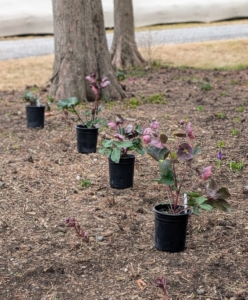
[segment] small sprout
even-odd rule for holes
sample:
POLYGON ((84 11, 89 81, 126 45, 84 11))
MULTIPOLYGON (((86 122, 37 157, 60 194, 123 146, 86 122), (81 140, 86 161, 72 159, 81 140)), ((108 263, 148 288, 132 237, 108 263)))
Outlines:
POLYGON ((238 112, 244 112, 244 110, 245 110, 243 106, 239 107, 237 107, 236 110, 238 112))
POLYGON ((240 123, 241 121, 242 120, 238 117, 234 118, 233 117, 233 122, 236 123, 240 123))
POLYGON ((77 236, 83 239, 83 241, 87 242, 89 241, 89 237, 87 233, 88 232, 83 231, 81 228, 80 224, 73 218, 70 218, 70 217, 65 220, 65 225, 68 227, 74 227, 77 235, 79 235, 77 236))
POLYGON ((200 87, 202 89, 200 90, 209 91, 213 89, 211 84, 209 83, 202 83, 200 87))
POLYGON ((91 181, 88 179, 85 179, 81 180, 81 184, 80 182, 81 187, 86 188, 87 188, 91 185, 91 181))
POLYGON ((168 299, 167 294, 167 288, 166 281, 165 277, 160 277, 162 278, 157 278, 155 281, 156 287, 160 288, 161 290, 162 288, 163 294, 163 299, 166 300, 168 299))
POLYGON ((224 119, 225 118, 225 114, 220 112, 218 113, 216 113, 215 116, 220 119, 224 119))
POLYGON ((218 165, 216 166, 220 168, 221 167, 221 163, 222 163, 220 159, 218 159, 216 163, 218 165))
POLYGON ((217 144, 218 147, 220 148, 225 147, 225 143, 223 141, 219 141, 217 144))
POLYGON ((238 130, 236 129, 232 129, 231 131, 232 135, 238 135, 238 130))
POLYGON ((222 97, 226 97, 227 95, 227 93, 226 92, 222 92, 221 95, 222 97))
POLYGON ((197 109, 199 112, 203 112, 203 106, 201 105, 200 106, 199 105, 197 109))
POLYGON ((242 170, 244 166, 243 162, 238 162, 232 161, 229 163, 230 169, 234 172, 236 172, 242 170))
POLYGON ((146 101, 147 103, 160 104, 166 104, 166 102, 165 95, 161 93, 162 94, 156 94, 152 95, 147 98, 146 97, 146 101))
POLYGON ((238 81, 237 80, 233 80, 230 82, 234 85, 237 85, 238 83, 238 81))

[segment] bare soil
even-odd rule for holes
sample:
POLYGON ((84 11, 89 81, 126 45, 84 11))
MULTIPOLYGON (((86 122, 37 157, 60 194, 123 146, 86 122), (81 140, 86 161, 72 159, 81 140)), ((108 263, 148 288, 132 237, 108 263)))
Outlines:
MULTIPOLYGON (((136 167, 133 188, 122 190, 111 189, 109 185, 107 158, 97 153, 86 155, 78 154, 76 148, 75 126, 68 127, 63 119, 63 115, 53 107, 51 112, 46 115, 45 128, 41 130, 26 129, 25 106, 19 98, 25 91, 0 91, 0 149, 1 157, 0 180, 4 185, 0 190, 0 299, 61 300, 102 300, 148 300, 162 299, 162 293, 153 282, 159 277, 166 277, 169 300, 195 299, 221 299, 248 300, 248 229, 247 167, 248 149, 247 140, 248 70, 232 71, 163 68, 132 74, 133 80, 125 80, 128 98, 136 99, 105 104, 104 117, 112 121, 116 113, 120 113, 126 118, 134 119, 146 128, 153 117, 159 121, 163 129, 176 125, 180 119, 186 118, 191 121, 197 139, 203 150, 196 160, 199 166, 213 165, 213 177, 220 183, 228 186, 231 193, 232 212, 228 214, 219 211, 202 212, 200 216, 191 215, 188 227, 186 249, 179 253, 167 253, 156 250, 154 246, 154 215, 151 207, 167 199, 166 186, 156 184, 153 180, 159 176, 157 163, 146 155, 142 156, 136 155, 136 167), (78 237, 73 229, 65 226, 64 222, 67 217, 75 218, 89 235, 89 243, 78 237), (221 167, 217 166, 218 141, 225 142, 221 167), (230 161, 243 162, 243 169, 234 172, 229 168, 230 161), (91 184, 87 187, 82 187, 86 180, 91 184), (213 89, 205 90, 210 85, 213 89)), ((46 102, 47 86, 41 89, 42 103, 46 102)), ((99 141, 105 133, 101 131, 99 141)))

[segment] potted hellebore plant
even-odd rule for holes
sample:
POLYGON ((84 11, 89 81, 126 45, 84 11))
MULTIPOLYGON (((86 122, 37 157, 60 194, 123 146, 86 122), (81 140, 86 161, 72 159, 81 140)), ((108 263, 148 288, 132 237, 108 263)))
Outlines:
POLYGON ((39 98, 35 96, 29 91, 27 91, 23 96, 22 98, 24 101, 29 103, 29 105, 26 105, 26 113, 27 123, 27 127, 32 128, 44 128, 45 110, 45 106, 40 104, 39 98))
POLYGON ((166 143, 169 139, 168 136, 169 132, 160 134, 159 131, 159 123, 154 120, 150 123, 150 127, 145 129, 143 133, 143 139, 145 143, 149 145, 147 149, 147 153, 156 160, 157 159, 160 172, 160 178, 155 180, 161 184, 166 184, 168 187, 168 195, 166 203, 162 203, 154 206, 155 218, 155 247, 159 250, 170 252, 178 252, 184 250, 185 244, 187 224, 191 206, 194 214, 198 215, 200 209, 210 210, 216 208, 226 212, 230 212, 230 206, 226 199, 230 197, 228 189, 224 187, 218 187, 217 183, 212 179, 206 184, 206 192, 201 196, 198 191, 194 191, 197 184, 202 180, 207 180, 211 175, 211 166, 207 166, 201 170, 194 164, 194 158, 201 150, 197 147, 192 146, 195 136, 190 122, 186 126, 184 121, 180 121, 179 131, 173 133, 170 141, 178 142, 176 138, 184 138, 183 142, 177 144, 177 150, 173 151, 166 143))
POLYGON ((110 187, 122 189, 132 187, 133 183, 134 172, 135 156, 134 154, 129 154, 129 152, 134 151, 140 154, 144 154, 144 152, 141 138, 137 137, 142 135, 142 131, 140 125, 124 125, 125 121, 123 117, 117 114, 115 122, 109 122, 108 124, 109 128, 115 130, 114 139, 106 139, 102 141, 99 153, 106 155, 109 159, 109 171, 110 187))
POLYGON ((95 96, 94 104, 92 109, 86 109, 84 112, 85 120, 83 120, 78 112, 75 107, 81 103, 76 97, 72 97, 67 99, 63 99, 58 102, 58 107, 64 111, 65 117, 68 117, 68 112, 74 113, 77 117, 81 124, 76 126, 77 138, 77 149, 79 153, 83 153, 87 154, 96 152, 97 145, 98 133, 99 125, 107 126, 107 121, 103 118, 99 118, 99 114, 103 108, 100 104, 100 93, 102 89, 106 87, 110 84, 109 79, 105 78, 99 82, 96 78, 96 74, 92 74, 86 77, 95 96))

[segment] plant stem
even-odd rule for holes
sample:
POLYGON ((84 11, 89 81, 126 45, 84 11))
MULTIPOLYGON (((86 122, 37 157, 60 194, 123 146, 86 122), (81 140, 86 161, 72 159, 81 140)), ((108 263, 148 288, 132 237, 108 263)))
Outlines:
POLYGON ((78 113, 75 109, 74 105, 72 108, 74 112, 80 121, 83 123, 83 121, 78 113))
MULTIPOLYGON (((184 172, 183 177, 179 185, 179 187, 176 193, 176 202, 175 200, 176 205, 176 207, 179 199, 179 198, 181 190, 182 187, 185 179, 186 174, 188 170, 188 163, 186 163, 186 166, 184 172)), ((175 206, 174 209, 175 211, 175 206)))

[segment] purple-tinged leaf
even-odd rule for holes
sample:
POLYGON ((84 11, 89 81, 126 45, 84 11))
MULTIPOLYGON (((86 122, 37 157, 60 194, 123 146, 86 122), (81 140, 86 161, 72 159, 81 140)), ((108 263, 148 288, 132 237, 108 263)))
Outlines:
POLYGON ((230 196, 230 194, 227 188, 223 187, 221 187, 221 188, 217 190, 216 194, 215 199, 228 199, 230 196))
POLYGON ((187 136, 186 133, 182 133, 176 132, 172 134, 175 136, 185 138, 187 136))
POLYGON ((130 124, 126 126, 125 130, 126 134, 128 134, 132 133, 133 129, 133 125, 130 124))
POLYGON ((161 143, 165 144, 168 140, 168 139, 167 135, 162 133, 163 134, 160 134, 159 138, 161 142, 161 143))
POLYGON ((87 76, 86 75, 86 79, 91 83, 94 84, 96 83, 96 75, 97 74, 93 73, 87 76))
POLYGON ((110 83, 110 82, 106 76, 102 81, 100 86, 102 87, 100 88, 104 88, 107 87, 110 83))
POLYGON ((147 152, 151 157, 157 161, 162 160, 163 160, 169 155, 170 151, 165 147, 162 149, 157 148, 153 146, 149 146, 148 148, 147 146, 147 152))

